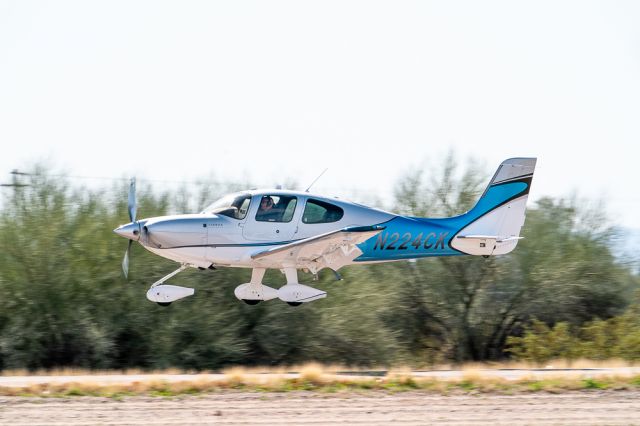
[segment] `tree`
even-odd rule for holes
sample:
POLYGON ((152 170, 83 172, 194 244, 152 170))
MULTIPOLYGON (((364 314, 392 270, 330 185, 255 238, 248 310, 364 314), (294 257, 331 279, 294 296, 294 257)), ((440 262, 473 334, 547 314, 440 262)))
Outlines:
MULTIPOLYGON (((621 312, 626 307, 631 290, 636 286, 628 264, 623 263, 611 254, 611 229, 607 227, 600 210, 582 208, 576 200, 557 200, 543 198, 527 209, 527 221, 522 231, 523 239, 516 250, 508 255, 487 259, 475 257, 443 258, 420 260, 414 264, 398 263, 393 265, 390 274, 403 279, 394 302, 405 307, 403 312, 390 319, 389 326, 399 328, 403 341, 418 360, 430 361, 434 357, 423 354, 442 348, 440 359, 469 360, 501 359, 505 356, 504 348, 509 335, 522 335, 525 326, 531 319, 537 318, 551 325, 564 321, 577 326, 595 317, 608 318, 621 312)), ((419 170, 411 172, 399 182, 396 204, 408 203, 397 209, 411 215, 455 214, 471 208, 479 196, 486 180, 473 164, 460 174, 456 159, 450 153, 439 172, 431 177, 429 187, 425 183, 424 173, 419 170), (462 210, 454 210, 458 204, 462 210)))
MULTIPOLYGON (((612 233, 600 211, 586 208, 577 201, 545 198, 530 204, 522 240, 512 254, 488 259, 466 256, 348 267, 341 271, 345 279, 337 283, 329 271, 324 271, 313 285, 330 290, 328 298, 295 308, 273 301, 250 307, 236 301, 233 287, 250 280, 248 269, 187 270, 171 281, 196 289, 196 296, 164 308, 143 299, 150 283, 177 268, 174 263, 151 254, 138 245, 132 247, 129 280, 123 278, 120 265, 127 243, 111 231, 126 219, 126 181, 104 189, 88 189, 49 173, 45 166, 35 166, 27 186, 8 189, 0 209, 0 368, 49 368, 67 366, 91 368, 159 368, 218 369, 227 365, 288 365, 314 361, 360 366, 498 359, 514 354, 505 350, 509 337, 526 338, 535 318, 566 347, 566 334, 576 338, 581 353, 592 358, 616 356, 632 360, 640 358, 636 303, 623 314, 640 282, 632 267, 611 254, 612 233)), ((463 168, 451 153, 439 167, 415 169, 398 182, 395 211, 414 216, 448 216, 466 211, 474 204, 489 179, 483 168, 471 161, 463 168)), ((174 212, 197 211, 217 197, 236 188, 220 183, 203 181, 191 194, 185 189, 159 191, 146 184, 138 185, 139 218, 174 212)), ((285 283, 280 271, 268 271, 264 282, 276 287, 285 283)))

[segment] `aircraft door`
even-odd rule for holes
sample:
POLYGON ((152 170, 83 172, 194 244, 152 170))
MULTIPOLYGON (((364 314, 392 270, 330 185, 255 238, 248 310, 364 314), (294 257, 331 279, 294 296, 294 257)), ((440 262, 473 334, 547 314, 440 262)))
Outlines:
POLYGON ((271 194, 269 195, 260 195, 256 196, 249 211, 249 218, 245 223, 243 229, 243 235, 245 239, 253 241, 269 241, 278 242, 289 241, 295 238, 298 229, 299 213, 299 201, 297 197, 291 195, 271 194))

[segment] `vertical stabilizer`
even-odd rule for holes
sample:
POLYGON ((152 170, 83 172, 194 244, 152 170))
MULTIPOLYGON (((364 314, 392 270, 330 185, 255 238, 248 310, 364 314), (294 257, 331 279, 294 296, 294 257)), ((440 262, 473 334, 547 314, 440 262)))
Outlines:
POLYGON ((465 215, 469 222, 456 235, 451 242, 451 246, 455 249, 468 254, 477 255, 495 255, 508 253, 515 248, 520 237, 520 231, 525 219, 525 210, 532 179, 536 163, 536 158, 513 158, 504 161, 497 170, 487 188, 474 208, 465 215))

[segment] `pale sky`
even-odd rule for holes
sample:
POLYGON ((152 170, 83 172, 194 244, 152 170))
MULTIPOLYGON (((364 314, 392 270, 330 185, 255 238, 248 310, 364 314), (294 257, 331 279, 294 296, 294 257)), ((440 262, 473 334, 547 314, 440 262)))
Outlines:
POLYGON ((612 217, 623 226, 639 228, 640 197, 640 1, 531 1, 527 2, 293 1, 171 1, 65 1, 45 2, 0 0, 0 182, 9 181, 9 171, 44 157, 74 175, 128 177, 183 181, 213 175, 228 181, 248 180, 264 186, 293 179, 306 186, 327 166, 329 170, 313 189, 329 195, 353 191, 388 199, 394 183, 409 168, 435 163, 452 147, 460 157, 480 160, 491 173, 504 158, 533 155, 539 158, 531 198, 577 194, 593 199, 604 198, 612 217))

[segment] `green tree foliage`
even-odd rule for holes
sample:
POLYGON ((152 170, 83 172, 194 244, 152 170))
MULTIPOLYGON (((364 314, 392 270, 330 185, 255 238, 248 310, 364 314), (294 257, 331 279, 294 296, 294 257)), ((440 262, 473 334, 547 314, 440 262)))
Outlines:
MULTIPOLYGON (((133 245, 129 281, 123 279, 120 266, 127 242, 110 231, 126 220, 126 182, 101 190, 70 185, 70 180, 50 175, 43 166, 36 166, 26 181, 30 186, 5 189, 0 214, 0 369, 75 366, 89 368, 162 368, 217 369, 227 365, 283 365, 314 361, 371 367, 403 363, 420 365, 446 361, 500 359, 510 355, 531 356, 528 341, 542 333, 552 333, 561 348, 567 333, 577 340, 580 352, 594 358, 616 356, 634 360, 640 357, 640 331, 635 310, 623 313, 639 280, 627 265, 611 255, 612 234, 597 211, 585 210, 577 202, 543 198, 529 208, 523 239, 511 255, 487 259, 472 257, 428 259, 379 265, 348 267, 341 271, 345 280, 337 283, 331 273, 324 270, 313 285, 329 290, 329 298, 294 308, 275 301, 250 307, 235 300, 233 288, 251 278, 248 270, 230 268, 213 271, 187 270, 170 282, 195 288, 196 295, 164 308, 148 302, 144 296, 150 284, 178 266, 133 245), (504 352, 510 335, 511 351, 504 352)), ((482 166, 471 162, 462 167, 452 153, 437 167, 413 170, 398 182, 394 212, 418 216, 448 216, 470 209, 489 180, 482 166)), ((202 180, 195 191, 159 191, 141 184, 138 189, 138 217, 197 211, 224 193, 250 185, 240 181, 237 186, 202 180)), ((264 281, 276 287, 286 282, 280 271, 268 271, 264 281)))
MULTIPOLYGON (((543 198, 527 210, 527 220, 517 249, 509 255, 486 259, 478 257, 440 258, 420 260, 414 264, 396 264, 386 266, 389 280, 400 279, 392 304, 405 307, 402 313, 390 319, 390 325, 399 331, 403 344, 418 359, 439 361, 443 358, 456 361, 498 359, 503 358, 507 336, 523 334, 523 326, 535 317, 549 324, 565 321, 571 324, 580 324, 595 317, 607 318, 623 312, 632 290, 639 285, 629 266, 618 261, 611 252, 613 231, 605 225, 600 210, 580 209, 577 200, 566 201, 543 198)), ((410 173, 399 183, 395 201, 403 212, 410 215, 450 215, 466 211, 474 204, 487 182, 476 164, 471 163, 461 172, 454 156, 450 154, 427 182, 420 170, 410 173)))
POLYGON ((507 339, 507 343, 510 347, 510 351, 516 356, 516 358, 534 362, 541 365, 553 359, 564 359, 571 362, 580 356, 579 343, 577 339, 571 331, 569 323, 565 322, 557 322, 553 328, 548 327, 545 323, 534 319, 531 325, 522 337, 511 336, 507 339))
POLYGON ((604 320, 598 319, 586 322, 579 327, 575 326, 571 327, 567 322, 558 322, 552 329, 543 322, 535 319, 526 327, 523 337, 511 336, 507 339, 508 350, 517 358, 542 364, 552 359, 560 359, 572 360, 579 358, 598 360, 602 360, 618 358, 633 362, 640 360, 640 318, 638 314, 640 310, 640 304, 635 301, 624 314, 604 320))

